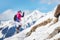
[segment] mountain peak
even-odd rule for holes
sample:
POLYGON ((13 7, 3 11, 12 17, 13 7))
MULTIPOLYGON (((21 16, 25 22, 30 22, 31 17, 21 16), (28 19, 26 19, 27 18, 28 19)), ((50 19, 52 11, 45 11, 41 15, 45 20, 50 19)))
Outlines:
POLYGON ((35 13, 38 14, 42 16, 42 15, 46 15, 38 10, 35 10, 31 13, 35 13))

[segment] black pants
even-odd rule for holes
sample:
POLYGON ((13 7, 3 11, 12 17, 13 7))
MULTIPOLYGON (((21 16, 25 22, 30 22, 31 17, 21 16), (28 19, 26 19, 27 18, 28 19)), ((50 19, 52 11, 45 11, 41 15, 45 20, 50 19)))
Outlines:
POLYGON ((19 33, 21 26, 20 24, 16 29, 17 33, 19 33))

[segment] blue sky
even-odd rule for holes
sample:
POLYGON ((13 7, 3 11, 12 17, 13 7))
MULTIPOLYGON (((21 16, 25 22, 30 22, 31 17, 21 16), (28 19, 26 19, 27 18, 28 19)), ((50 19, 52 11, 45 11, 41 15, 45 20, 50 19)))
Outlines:
POLYGON ((59 4, 60 1, 58 0, 59 1, 55 0, 0 0, 0 13, 4 12, 4 11, 9 9, 16 10, 23 10, 21 11, 25 10, 29 10, 32 11, 37 9, 41 11, 42 12, 46 12, 50 11, 58 4, 59 4))

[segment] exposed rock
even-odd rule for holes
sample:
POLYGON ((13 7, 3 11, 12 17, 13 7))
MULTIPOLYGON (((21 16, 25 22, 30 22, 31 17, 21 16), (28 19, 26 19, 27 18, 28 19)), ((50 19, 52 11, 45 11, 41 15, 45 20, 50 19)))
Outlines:
POLYGON ((60 14, 60 4, 59 4, 54 15, 57 19, 58 18, 60 14))

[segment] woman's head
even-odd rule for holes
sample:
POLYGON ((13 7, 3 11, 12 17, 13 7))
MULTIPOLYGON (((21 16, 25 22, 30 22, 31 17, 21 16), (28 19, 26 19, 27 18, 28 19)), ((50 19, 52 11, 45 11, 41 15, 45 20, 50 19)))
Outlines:
POLYGON ((17 12, 20 13, 22 11, 20 10, 17 12))

